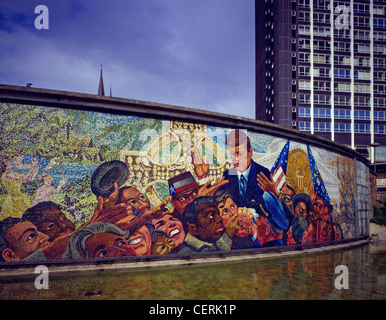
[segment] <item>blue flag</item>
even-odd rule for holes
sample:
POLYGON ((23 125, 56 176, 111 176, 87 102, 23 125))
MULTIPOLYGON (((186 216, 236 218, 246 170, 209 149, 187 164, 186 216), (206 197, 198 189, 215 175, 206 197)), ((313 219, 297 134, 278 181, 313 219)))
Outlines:
POLYGON ((316 195, 321 198, 325 200, 329 205, 330 203, 330 199, 326 189, 322 178, 317 166, 309 145, 307 145, 307 149, 308 153, 311 172, 312 179, 316 195))

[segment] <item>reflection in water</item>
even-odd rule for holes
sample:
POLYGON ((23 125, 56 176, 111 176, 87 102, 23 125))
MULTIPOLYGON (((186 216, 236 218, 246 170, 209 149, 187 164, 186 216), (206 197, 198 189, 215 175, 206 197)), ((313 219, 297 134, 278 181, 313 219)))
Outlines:
POLYGON ((386 299, 386 255, 379 253, 370 255, 370 246, 366 245, 355 249, 327 253, 322 255, 306 255, 284 259, 215 265, 123 272, 104 274, 68 276, 50 276, 49 290, 36 290, 34 284, 34 279, 25 279, 14 282, 7 281, 0 284, 0 299, 91 299, 170 300, 190 299, 203 300, 223 300, 286 299, 386 299), (337 274, 333 273, 337 265, 344 265, 348 267, 349 273, 349 289, 337 290, 334 285, 337 274))

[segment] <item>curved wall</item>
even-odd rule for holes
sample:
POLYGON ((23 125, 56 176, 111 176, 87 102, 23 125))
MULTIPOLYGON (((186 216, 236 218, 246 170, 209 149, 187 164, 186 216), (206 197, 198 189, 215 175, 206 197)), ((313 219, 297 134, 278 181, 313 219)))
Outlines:
POLYGON ((0 259, 2 264, 30 261, 38 263, 59 259, 78 260, 127 256, 176 255, 189 255, 207 252, 229 252, 245 249, 277 247, 358 239, 368 235, 370 211, 368 162, 355 151, 315 136, 259 121, 210 112, 154 103, 68 92, 0 85, 1 136, 0 153, 1 161, 0 206, 0 259), (246 174, 244 191, 240 173, 246 174), (236 130, 238 139, 233 139, 236 130))

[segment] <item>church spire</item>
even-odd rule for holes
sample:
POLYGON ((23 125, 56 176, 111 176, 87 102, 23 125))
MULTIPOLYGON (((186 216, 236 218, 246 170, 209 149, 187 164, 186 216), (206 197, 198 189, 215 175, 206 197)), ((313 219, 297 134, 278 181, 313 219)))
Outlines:
POLYGON ((102 68, 102 64, 101 66, 100 75, 99 84, 98 91, 98 95, 105 96, 104 88, 103 79, 102 68))

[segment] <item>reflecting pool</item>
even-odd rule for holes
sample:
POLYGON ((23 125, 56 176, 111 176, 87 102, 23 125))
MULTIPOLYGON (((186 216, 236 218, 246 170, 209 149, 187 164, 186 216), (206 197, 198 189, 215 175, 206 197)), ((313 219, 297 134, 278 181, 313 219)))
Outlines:
POLYGON ((303 300, 326 299, 343 300, 360 299, 386 299, 386 251, 382 250, 372 251, 370 244, 355 248, 341 251, 333 251, 324 254, 302 255, 295 257, 238 263, 230 263, 218 265, 197 266, 111 273, 49 276, 49 289, 36 290, 34 283, 35 279, 0 279, 0 299, 28 299, 115 300, 188 300, 245 300, 278 299, 284 300, 299 299, 303 300), (348 276, 348 289, 337 289, 335 286, 336 278, 342 274, 335 273, 335 268, 340 265, 347 266, 348 276))

